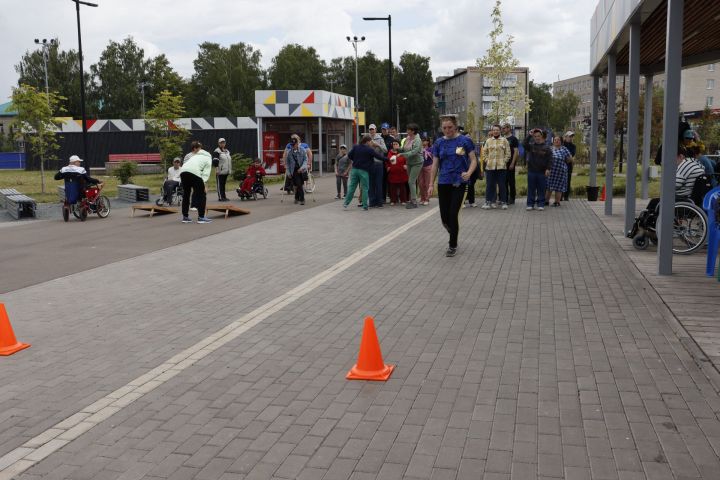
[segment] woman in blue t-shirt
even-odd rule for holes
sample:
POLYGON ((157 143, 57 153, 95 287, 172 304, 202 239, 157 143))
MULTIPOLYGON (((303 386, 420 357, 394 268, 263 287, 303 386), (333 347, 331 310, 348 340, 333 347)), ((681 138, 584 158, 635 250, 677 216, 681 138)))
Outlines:
POLYGON ((445 255, 451 257, 456 254, 459 229, 459 213, 465 198, 468 181, 477 167, 477 161, 475 153, 475 147, 471 139, 458 132, 457 120, 455 116, 441 116, 441 122, 442 130, 444 135, 435 142, 432 149, 433 159, 430 188, 427 195, 431 195, 436 177, 438 181, 438 200, 442 224, 449 233, 449 245, 445 255))

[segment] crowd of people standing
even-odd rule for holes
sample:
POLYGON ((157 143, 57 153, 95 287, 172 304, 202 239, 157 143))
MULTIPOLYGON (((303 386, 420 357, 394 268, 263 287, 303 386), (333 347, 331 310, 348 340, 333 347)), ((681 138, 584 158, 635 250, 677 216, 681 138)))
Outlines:
POLYGON ((475 183, 484 178, 486 183, 484 209, 508 210, 508 206, 514 204, 517 194, 515 172, 522 154, 527 170, 528 191, 526 209, 543 211, 554 195, 553 207, 559 207, 562 200, 568 200, 571 188, 572 167, 576 149, 573 143, 573 132, 549 138, 547 132, 534 128, 521 144, 509 124, 491 126, 486 140, 477 145, 462 130, 455 116, 441 116, 441 133, 435 141, 427 137, 421 137, 418 124, 408 123, 405 137, 400 139, 393 127, 384 122, 379 133, 375 124, 369 124, 368 132, 359 139, 359 143, 349 150, 343 144, 335 161, 335 174, 337 178, 337 199, 343 199, 343 206, 347 210, 359 186, 358 206, 366 210, 403 205, 409 210, 429 203, 437 179, 437 197, 443 227, 448 231, 449 239, 446 255, 454 256, 457 250, 459 227, 459 215, 461 208, 478 206, 475 197, 475 183))

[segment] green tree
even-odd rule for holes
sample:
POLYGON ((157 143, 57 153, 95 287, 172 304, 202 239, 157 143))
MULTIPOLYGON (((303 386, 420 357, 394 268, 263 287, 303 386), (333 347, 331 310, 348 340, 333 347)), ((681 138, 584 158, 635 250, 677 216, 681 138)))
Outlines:
POLYGON ((145 123, 148 132, 147 139, 150 145, 158 149, 162 157, 164 169, 167 169, 168 163, 175 157, 181 155, 183 145, 189 135, 189 131, 177 125, 176 120, 183 117, 185 112, 183 97, 166 90, 162 90, 153 102, 153 107, 147 111, 145 123))
POLYGON ((399 71, 394 76, 396 97, 404 97, 403 106, 400 111, 402 125, 412 122, 416 123, 423 128, 431 129, 436 113, 434 106, 434 83, 430 69, 430 58, 416 54, 406 52, 401 55, 399 63, 399 71))
POLYGON ((100 115, 106 118, 140 118, 142 99, 139 85, 145 78, 145 66, 144 51, 135 42, 132 37, 128 37, 120 43, 111 40, 102 53, 98 62, 90 67, 93 78, 93 84, 90 96, 91 102, 95 104, 100 115))
POLYGON ((699 121, 697 131, 706 148, 708 154, 717 150, 720 143, 720 122, 717 116, 713 112, 711 108, 706 107, 699 121))
MULTIPOLYGON (((81 117, 81 111, 79 81, 79 64, 77 51, 72 49, 67 51, 60 49, 60 42, 56 39, 49 47, 47 65, 49 90, 57 92, 59 96, 64 97, 61 104, 67 115, 77 118, 81 117)), ((45 74, 44 70, 42 48, 26 52, 15 66, 15 70, 19 75, 18 85, 30 85, 44 92, 45 86, 45 74)), ((86 87, 89 91, 90 82, 89 75, 85 74, 86 87)))
POLYGON ((502 36, 504 31, 501 8, 501 0, 496 0, 491 16, 493 28, 489 35, 490 39, 490 45, 484 57, 477 60, 477 64, 483 71, 483 76, 490 81, 491 96, 496 97, 490 112, 486 117, 491 123, 502 123, 511 119, 523 117, 530 109, 531 101, 517 81, 517 75, 513 81, 513 72, 519 65, 519 61, 514 57, 512 46, 514 41, 513 36, 509 34, 503 41, 502 36))
POLYGON ((359 101, 360 107, 365 109, 367 123, 379 123, 385 121, 393 123, 389 109, 389 95, 387 86, 388 65, 387 60, 382 61, 369 50, 363 57, 359 57, 358 61, 359 79, 359 93, 360 97, 359 101))
POLYGON ((146 103, 150 103, 147 99, 153 99, 165 90, 177 95, 185 95, 187 88, 187 84, 182 78, 171 66, 167 58, 163 53, 153 58, 149 59, 145 62, 144 69, 145 70, 143 80, 148 84, 145 89, 145 97, 146 103))
POLYGON ((530 80, 529 85, 529 94, 532 104, 529 114, 529 128, 545 127, 549 126, 552 108, 552 104, 551 85, 547 83, 536 83, 530 80))
POLYGON ((570 123, 573 117, 575 117, 580 100, 580 97, 573 92, 569 91, 566 91, 552 97, 552 104, 549 125, 554 132, 561 132, 565 131, 570 127, 570 123))
POLYGON ((62 111, 60 105, 63 98, 52 92, 48 95, 32 86, 24 84, 13 88, 12 99, 12 108, 18 112, 17 119, 21 127, 16 131, 16 137, 30 144, 32 152, 38 154, 40 159, 41 183, 41 191, 45 194, 44 167, 45 160, 56 159, 55 154, 59 147, 55 133, 58 126, 54 119, 55 113, 62 111))
POLYGON ((294 90, 301 90, 324 89, 326 84, 326 77, 327 67, 325 61, 320 59, 319 55, 313 47, 306 47, 296 44, 290 44, 284 46, 273 59, 268 74, 270 85, 273 89, 294 90))
MULTIPOLYGON (((659 146, 662 142, 663 124, 663 115, 664 89, 657 87, 653 89, 653 95, 651 121, 651 140, 650 149, 652 158, 653 153, 659 146)), ((640 97, 640 104, 639 123, 638 130, 641 138, 640 143, 641 148, 644 141, 644 128, 645 92, 640 97)))
POLYGON ((264 74, 260 64, 261 54, 251 46, 241 42, 225 48, 216 43, 206 42, 200 45, 197 57, 194 61, 195 72, 190 82, 187 101, 188 113, 193 116, 254 116, 254 90, 265 88, 264 74))
POLYGON ((354 97, 355 93, 355 58, 349 57, 341 57, 333 58, 328 65, 326 72, 326 82, 332 90, 337 93, 349 96, 354 97))
POLYGON ((467 112, 467 118, 465 124, 465 131, 470 137, 473 141, 477 141, 477 133, 476 129, 477 117, 477 106, 473 100, 468 107, 467 112))

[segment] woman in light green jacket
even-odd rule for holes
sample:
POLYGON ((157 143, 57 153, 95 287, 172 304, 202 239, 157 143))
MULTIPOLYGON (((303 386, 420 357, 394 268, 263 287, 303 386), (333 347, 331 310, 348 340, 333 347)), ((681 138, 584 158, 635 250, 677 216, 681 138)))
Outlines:
POLYGON ((421 139, 418 134, 419 130, 419 126, 414 123, 409 123, 406 128, 407 130, 407 136, 401 148, 402 154, 406 159, 406 164, 409 178, 410 196, 410 200, 405 207, 409 209, 418 207, 417 181, 423 166, 422 143, 421 139))

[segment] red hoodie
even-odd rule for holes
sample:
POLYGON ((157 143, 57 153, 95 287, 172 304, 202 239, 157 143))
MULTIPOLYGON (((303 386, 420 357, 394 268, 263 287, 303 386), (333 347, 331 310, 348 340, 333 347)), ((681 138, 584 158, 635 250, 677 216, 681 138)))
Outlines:
POLYGON ((407 166, 405 157, 391 151, 392 152, 388 152, 388 160, 386 160, 386 166, 388 173, 388 183, 399 184, 408 182, 409 178, 407 170, 403 167, 407 166), (390 160, 391 156, 396 156, 396 163, 393 165, 390 160))

